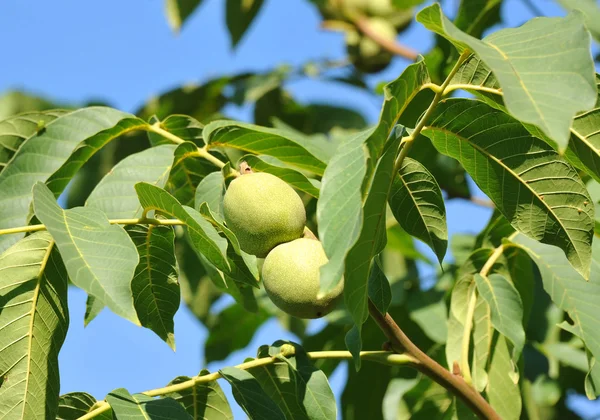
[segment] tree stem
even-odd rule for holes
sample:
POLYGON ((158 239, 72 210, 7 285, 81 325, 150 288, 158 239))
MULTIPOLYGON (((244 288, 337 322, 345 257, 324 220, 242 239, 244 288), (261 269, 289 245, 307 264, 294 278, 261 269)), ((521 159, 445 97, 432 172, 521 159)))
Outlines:
POLYGON ((398 351, 404 351, 418 361, 415 367, 458 397, 468 406, 469 406, 478 417, 485 419, 501 420, 501 418, 481 395, 468 385, 460 375, 455 375, 444 368, 426 354, 413 343, 399 327, 389 314, 383 315, 379 312, 373 303, 369 300, 369 309, 371 316, 377 323, 391 343, 394 350, 398 351))
MULTIPOLYGON (((175 392, 179 392, 193 387, 198 384, 214 381, 221 378, 221 374, 217 372, 207 374, 193 377, 186 381, 176 384, 143 392, 143 394, 151 397, 162 396, 175 392)), ((359 354, 362 359, 388 365, 416 365, 419 363, 413 356, 384 351, 364 351, 359 354)), ((352 354, 348 351, 319 351, 306 353, 311 360, 326 359, 352 360, 352 354)), ((239 369, 246 370, 275 363, 282 360, 277 356, 256 359, 234 366, 239 369)), ((100 401, 94 406, 92 410, 83 416, 77 420, 88 420, 94 418, 110 409, 110 405, 105 401, 100 401)))

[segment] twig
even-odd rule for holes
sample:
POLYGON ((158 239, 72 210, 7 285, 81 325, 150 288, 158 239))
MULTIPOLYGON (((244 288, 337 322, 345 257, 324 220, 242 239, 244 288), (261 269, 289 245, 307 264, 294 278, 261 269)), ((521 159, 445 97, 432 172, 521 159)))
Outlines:
POLYGON ((368 18, 361 16, 354 20, 354 23, 359 30, 366 36, 374 41, 387 51, 391 53, 408 59, 412 61, 416 60, 419 54, 415 50, 400 44, 394 40, 389 39, 381 36, 375 31, 373 29, 369 22, 368 18))
POLYGON ((399 327, 389 314, 382 315, 369 299, 369 311, 371 316, 377 323, 391 343, 393 348, 398 352, 403 351, 414 358, 419 362, 415 367, 458 397, 468 406, 472 409, 475 414, 484 419, 502 420, 501 418, 483 397, 467 384, 460 375, 455 375, 441 366, 416 346, 399 327))
MULTIPOLYGON (((143 394, 152 397, 161 396, 195 387, 197 384, 210 382, 221 378, 220 372, 215 372, 207 374, 193 377, 186 381, 164 387, 143 392, 143 394)), ((408 355, 385 351, 365 351, 360 353, 361 359, 388 365, 417 365, 418 363, 414 357, 408 355)), ((352 354, 347 351, 320 351, 316 352, 308 352, 307 355, 310 360, 327 359, 352 360, 352 354)), ((239 369, 246 370, 257 367, 269 365, 281 361, 281 355, 256 359, 234 366, 239 369)), ((109 410, 111 406, 105 401, 100 401, 94 406, 92 410, 77 420, 88 420, 96 417, 109 410)))

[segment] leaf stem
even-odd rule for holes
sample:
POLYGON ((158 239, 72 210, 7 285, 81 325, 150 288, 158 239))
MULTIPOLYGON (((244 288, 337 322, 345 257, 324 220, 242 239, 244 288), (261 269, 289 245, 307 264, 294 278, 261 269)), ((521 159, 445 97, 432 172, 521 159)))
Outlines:
MULTIPOLYGON (((143 392, 143 394, 151 397, 162 396, 175 392, 179 392, 193 387, 198 384, 214 381, 222 377, 219 372, 214 372, 205 375, 201 375, 193 377, 186 381, 176 384, 143 392)), ((416 359, 408 355, 385 351, 364 351, 359 354, 362 359, 388 365, 417 365, 418 363, 416 359)), ((306 353, 311 360, 326 359, 352 360, 352 354, 348 351, 319 351, 306 353)), ((234 366, 239 369, 246 370, 275 363, 282 360, 280 354, 275 356, 256 359, 234 366)), ((96 403, 92 410, 83 416, 77 420, 88 420, 94 418, 110 409, 110 405, 105 401, 101 401, 96 403)))
POLYGON ((435 92, 434 98, 411 134, 403 139, 402 142, 404 145, 394 165, 394 174, 399 170, 412 145, 413 141, 417 138, 434 111, 437 105, 445 95, 445 91, 455 73, 456 73, 462 64, 470 55, 469 51, 465 50, 460 56, 445 80, 440 86, 433 84, 428 84, 431 89, 435 92))
MULTIPOLYGON (((175 135, 164 129, 160 126, 160 122, 157 122, 148 127, 148 130, 156 133, 173 142, 173 143, 180 144, 187 142, 178 136, 175 135)), ((223 168, 226 163, 222 161, 208 152, 208 146, 206 145, 203 147, 198 147, 198 156, 205 159, 213 164, 219 168, 223 168)), ((238 176, 240 174, 234 169, 231 170, 238 176)))
MULTIPOLYGON (((175 225, 182 225, 186 224, 178 219, 158 219, 142 217, 141 218, 119 219, 110 219, 109 224, 132 225, 139 224, 162 225, 172 226, 175 225)), ((46 230, 46 226, 43 224, 38 224, 34 225, 24 226, 5 229, 0 229, 0 235, 20 233, 33 232, 46 230)))
POLYGON ((369 309, 371 316, 376 322, 390 341, 393 349, 397 351, 404 351, 419 362, 413 366, 461 399, 479 417, 485 419, 501 420, 501 418, 481 395, 474 389, 459 375, 454 374, 449 371, 432 359, 413 343, 400 328, 389 314, 383 315, 379 312, 373 303, 369 300, 369 309))

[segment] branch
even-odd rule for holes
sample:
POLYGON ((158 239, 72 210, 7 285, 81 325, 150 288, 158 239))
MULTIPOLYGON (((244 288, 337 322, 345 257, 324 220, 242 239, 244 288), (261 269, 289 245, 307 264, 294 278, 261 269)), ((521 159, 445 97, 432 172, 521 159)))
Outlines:
MULTIPOLYGON (((143 394, 151 397, 160 396, 175 392, 179 392, 194 387, 198 384, 214 381, 222 377, 219 372, 215 372, 204 375, 195 376, 186 381, 176 384, 143 392, 143 394)), ((398 354, 393 352, 381 351, 364 351, 360 353, 361 359, 378 363, 395 366, 398 365, 418 365, 417 360, 411 356, 404 354, 398 354)), ((319 351, 306 353, 310 360, 326 359, 352 360, 352 354, 347 351, 319 351)), ((281 361, 282 354, 274 356, 256 359, 234 366, 239 369, 246 370, 257 367, 269 365, 281 361)), ((96 403, 92 410, 83 416, 77 420, 88 420, 96 417, 110 409, 110 405, 104 400, 96 403)), ((286 357, 294 353, 284 353, 286 357)))
MULTIPOLYGON (((185 223, 177 219, 158 219, 141 217, 143 218, 121 219, 110 219, 109 224, 133 225, 137 224, 166 225, 170 226, 177 225, 184 225, 185 223)), ((26 233, 46 230, 46 226, 43 224, 35 224, 37 225, 32 225, 16 227, 14 228, 0 229, 0 235, 20 233, 26 233)))
MULTIPOLYGON (((451 373, 431 358, 412 342, 400 328, 389 314, 382 315, 369 298, 368 303, 370 315, 377 323, 391 343, 393 349, 399 352, 405 351, 420 363, 416 366, 419 370, 463 400, 480 418, 500 420, 500 417, 482 396, 464 380, 462 376, 451 373)), ((442 85, 438 86, 426 86, 436 92, 433 100, 413 131, 409 136, 403 139, 404 146, 395 163, 394 173, 400 168, 409 148, 422 130, 439 102, 443 97, 452 78, 471 53, 466 49, 461 55, 442 85)))
POLYGON ((493 409, 483 397, 467 384, 461 376, 453 374, 444 368, 417 347, 405 334, 391 317, 389 314, 383 315, 379 312, 373 303, 369 300, 369 309, 371 317, 375 320, 386 336, 390 341, 394 350, 399 351, 404 351, 418 361, 415 367, 458 397, 477 415, 481 418, 486 419, 501 420, 501 418, 493 409))
POLYGON ((406 58, 412 61, 416 60, 419 54, 415 50, 400 44, 395 41, 381 36, 375 31, 373 29, 369 22, 368 18, 361 16, 354 20, 354 23, 359 30, 366 36, 378 44, 390 53, 406 58))

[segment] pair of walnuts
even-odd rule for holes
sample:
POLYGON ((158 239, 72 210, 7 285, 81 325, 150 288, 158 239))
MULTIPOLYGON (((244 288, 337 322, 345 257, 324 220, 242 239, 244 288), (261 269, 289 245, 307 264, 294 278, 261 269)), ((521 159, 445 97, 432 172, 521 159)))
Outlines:
POLYGON ((290 315, 301 318, 318 318, 332 311, 343 290, 343 282, 324 295, 320 295, 320 269, 328 260, 320 241, 303 237, 306 220, 306 213, 302 200, 295 190, 276 176, 266 173, 248 173, 240 176, 231 182, 224 197, 224 215, 227 226, 238 238, 241 249, 260 258, 265 258, 262 269, 262 279, 266 292, 275 305, 290 315))

